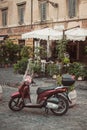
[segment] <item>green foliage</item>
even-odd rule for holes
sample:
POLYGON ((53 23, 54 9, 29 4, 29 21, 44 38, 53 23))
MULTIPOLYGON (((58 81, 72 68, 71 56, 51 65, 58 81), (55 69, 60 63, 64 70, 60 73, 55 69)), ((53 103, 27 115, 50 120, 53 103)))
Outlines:
POLYGON ((57 46, 56 51, 57 49, 58 57, 58 58, 62 60, 64 57, 64 52, 66 52, 66 46, 68 42, 67 40, 63 39, 61 40, 59 40, 57 46))
POLYGON ((13 41, 12 41, 8 39, 8 40, 5 41, 5 44, 1 44, 0 47, 0 63, 3 64, 13 64, 18 62, 16 61, 20 61, 18 60, 25 58, 30 58, 31 57, 33 52, 31 47, 23 46, 25 47, 20 47, 20 45, 18 44, 14 44, 13 41))
POLYGON ((41 71, 41 62, 39 61, 35 61, 33 65, 33 69, 34 73, 38 73, 38 75, 41 71))
POLYGON ((58 86, 62 85, 62 76, 61 75, 57 75, 56 80, 57 85, 60 85, 58 86))
POLYGON ((43 59, 47 57, 47 50, 45 48, 41 47, 40 48, 40 55, 41 59, 43 59))
POLYGON ((10 40, 6 40, 5 43, 6 44, 1 44, 0 47, 0 57, 1 61, 0 59, 1 64, 7 64, 11 63, 12 64, 16 62, 17 62, 17 61, 19 58, 20 49, 19 45, 15 44, 10 40))
POLYGON ((75 75, 77 79, 80 75, 81 76, 84 78, 86 75, 87 77, 87 70, 85 70, 84 65, 80 63, 76 62, 72 63, 69 67, 68 72, 71 74, 75 75))
POLYGON ((58 74, 59 73, 59 69, 56 64, 52 63, 49 63, 48 65, 47 63, 46 72, 49 76, 53 76, 54 74, 58 74))
MULTIPOLYGON (((35 59, 31 64, 30 62, 30 67, 33 72, 39 74, 41 73, 41 63, 40 59, 45 57, 46 55, 46 50, 42 47, 36 47, 35 49, 34 56, 35 54, 35 59)), ((29 48, 24 47, 26 48, 23 48, 21 55, 22 57, 26 57, 30 54, 33 52, 29 52, 28 49, 33 50, 29 48), (29 53, 29 54, 28 55, 28 53, 29 53)), ((31 56, 27 57, 30 58, 30 57, 31 56)))
POLYGON ((23 58, 15 64, 14 65, 14 71, 17 73, 24 74, 27 67, 28 61, 28 59, 27 58, 23 58))
POLYGON ((66 56, 63 60, 63 63, 66 64, 70 63, 70 59, 67 57, 66 56))
POLYGON ((14 66, 14 71, 21 74, 24 74, 26 70, 28 62, 28 59, 31 57, 32 53, 32 48, 31 47, 23 46, 25 47, 21 48, 21 50, 20 54, 21 60, 17 61, 17 62, 14 66))
POLYGON ((24 46, 21 50, 21 57, 31 58, 30 57, 32 56, 32 52, 33 52, 32 48, 27 46, 24 46))
POLYGON ((18 44, 14 44, 11 40, 7 40, 6 42, 5 40, 5 44, 7 49, 10 53, 14 52, 12 53, 16 53, 20 50, 20 46, 18 44))
POLYGON ((34 55, 35 53, 37 60, 39 56, 40 59, 46 58, 47 54, 46 49, 40 46, 38 47, 36 47, 35 50, 34 55))
POLYGON ((10 63, 13 63, 17 62, 18 58, 19 60, 20 47, 18 44, 14 44, 11 40, 7 40, 5 45, 6 49, 7 57, 6 57, 10 63))
POLYGON ((85 46, 85 54, 87 54, 87 46, 85 46))

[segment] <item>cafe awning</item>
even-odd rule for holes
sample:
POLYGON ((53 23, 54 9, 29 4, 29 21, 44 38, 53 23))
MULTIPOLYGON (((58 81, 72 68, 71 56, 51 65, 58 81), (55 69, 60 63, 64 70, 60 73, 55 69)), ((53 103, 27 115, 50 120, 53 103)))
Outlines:
POLYGON ((22 39, 35 38, 39 39, 48 40, 48 39, 51 40, 58 40, 62 39, 62 37, 63 33, 59 31, 54 30, 56 29, 49 28, 45 28, 43 29, 37 30, 23 34, 22 35, 22 39))
POLYGON ((66 38, 70 40, 79 41, 85 41, 85 40, 87 36, 87 29, 82 28, 78 27, 79 28, 76 28, 65 31, 66 38))
POLYGON ((35 38, 45 40, 47 40, 47 57, 49 57, 49 53, 50 41, 53 40, 61 40, 63 35, 63 32, 57 31, 55 29, 49 28, 45 28, 43 29, 37 30, 23 34, 22 35, 22 39, 35 38))

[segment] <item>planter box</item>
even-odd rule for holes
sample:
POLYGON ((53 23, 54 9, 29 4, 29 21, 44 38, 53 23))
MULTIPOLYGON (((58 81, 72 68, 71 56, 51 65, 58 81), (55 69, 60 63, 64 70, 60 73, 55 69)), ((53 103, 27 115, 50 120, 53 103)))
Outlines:
POLYGON ((76 105, 77 97, 77 93, 75 89, 71 91, 71 93, 70 91, 68 95, 70 99, 72 102, 73 103, 69 103, 69 107, 74 107, 72 106, 76 105))

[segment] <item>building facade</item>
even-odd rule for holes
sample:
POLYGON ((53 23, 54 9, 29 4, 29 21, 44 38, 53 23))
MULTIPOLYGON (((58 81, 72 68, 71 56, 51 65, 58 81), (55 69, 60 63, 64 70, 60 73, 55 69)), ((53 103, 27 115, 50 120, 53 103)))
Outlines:
POLYGON ((56 26, 63 25, 65 29, 71 28, 79 25, 80 27, 87 28, 87 0, 0 0, 0 42, 6 37, 8 37, 14 41, 14 43, 16 43, 30 45, 32 46, 32 39, 28 40, 25 41, 21 39, 21 35, 26 32, 29 32, 33 30, 47 27, 51 27, 53 28, 56 26))

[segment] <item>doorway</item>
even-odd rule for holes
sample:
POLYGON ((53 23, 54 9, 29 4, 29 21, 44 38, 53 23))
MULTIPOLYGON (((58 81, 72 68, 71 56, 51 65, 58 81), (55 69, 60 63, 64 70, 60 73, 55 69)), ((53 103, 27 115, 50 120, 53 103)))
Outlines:
POLYGON ((74 42, 69 42, 67 46, 67 52, 68 52, 70 57, 70 61, 73 62, 77 60, 77 44, 74 42))

